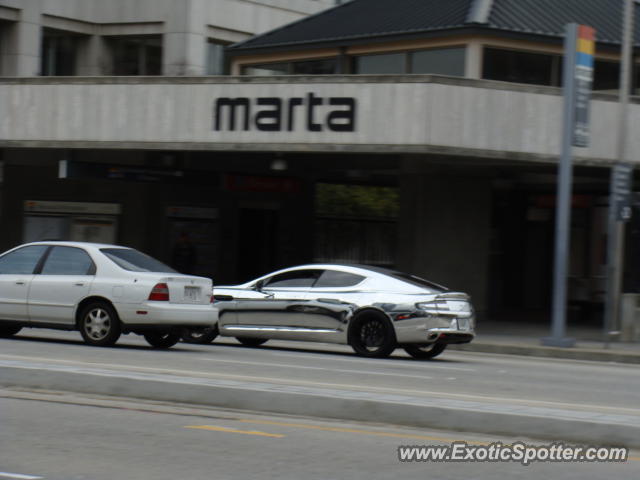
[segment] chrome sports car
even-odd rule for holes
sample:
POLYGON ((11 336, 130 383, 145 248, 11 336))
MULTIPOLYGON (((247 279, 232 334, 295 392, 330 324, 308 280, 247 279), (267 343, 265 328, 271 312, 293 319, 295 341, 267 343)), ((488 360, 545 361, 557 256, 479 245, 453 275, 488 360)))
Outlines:
POLYGON ((257 346, 271 339, 326 342, 350 345, 358 355, 370 357, 386 357, 399 345, 414 358, 432 358, 443 352, 448 344, 471 342, 474 337, 474 313, 468 294, 450 291, 446 288, 413 275, 375 267, 329 264, 311 264, 281 270, 241 285, 214 287, 214 301, 219 310, 218 328, 205 332, 185 332, 184 340, 200 343, 209 343, 218 335, 235 337, 242 343, 249 346, 257 346))

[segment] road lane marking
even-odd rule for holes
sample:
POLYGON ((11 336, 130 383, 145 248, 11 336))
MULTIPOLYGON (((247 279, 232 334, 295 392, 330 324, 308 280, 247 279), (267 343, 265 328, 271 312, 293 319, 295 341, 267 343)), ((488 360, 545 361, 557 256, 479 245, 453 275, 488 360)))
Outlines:
POLYGON ((22 480, 36 480, 43 479, 43 477, 39 476, 35 476, 22 474, 5 472, 0 472, 0 477, 15 479, 22 480))
POLYGON ((204 361, 211 361, 217 363, 229 363, 245 365, 249 365, 273 367, 281 367, 297 369, 302 369, 328 371, 335 373, 352 373, 368 375, 388 376, 395 377, 403 377, 421 379, 433 379, 433 377, 407 374, 378 372, 358 370, 342 369, 343 368, 338 369, 327 367, 319 367, 299 365, 295 365, 280 363, 254 362, 247 361, 225 360, 214 358, 203 358, 204 361))
POLYGON ((250 435, 267 437, 276 438, 282 438, 286 436, 282 434, 275 434, 257 431, 250 431, 240 430, 224 427, 205 425, 197 425, 195 426, 185 426, 184 428, 204 430, 231 433, 250 435))
MULTIPOLYGON (((407 434, 388 432, 381 432, 340 427, 328 427, 317 425, 304 424, 252 419, 239 419, 240 422, 249 423, 304 429, 343 433, 347 433, 395 438, 402 438, 435 441, 445 443, 450 443, 454 441, 460 441, 460 439, 454 439, 414 434, 407 434)), ((488 442, 469 441, 466 443, 482 445, 489 444, 488 442)))
MULTIPOLYGON (((434 396, 440 398, 454 398, 472 401, 489 401, 504 404, 513 403, 526 406, 548 406, 554 408, 567 408, 571 410, 580 409, 593 409, 600 411, 626 412, 635 415, 640 415, 640 409, 621 407, 612 407, 597 405, 539 400, 489 396, 470 393, 466 394, 428 390, 405 389, 401 387, 388 387, 359 386, 351 384, 334 383, 315 381, 296 380, 292 382, 290 379, 247 375, 225 374, 217 372, 199 372, 191 370, 175 370, 162 368, 144 367, 63 360, 56 360, 57 362, 74 364, 84 369, 88 365, 96 367, 109 367, 118 371, 127 372, 126 368, 133 368, 133 372, 150 372, 160 374, 170 374, 195 378, 207 378, 211 379, 222 378, 243 381, 256 381, 260 383, 269 382, 279 385, 290 386, 302 385, 321 388, 325 387, 375 393, 391 393, 396 395, 409 394, 415 394, 423 396, 434 396)), ((51 359, 41 358, 40 361, 51 362, 51 359)), ((12 356, 18 358, 32 358, 26 357, 12 356)), ((0 355, 1 358, 10 355, 0 355)))
POLYGON ((391 358, 393 359, 371 359, 367 360, 356 358, 346 355, 340 359, 329 356, 336 353, 335 351, 310 350, 303 353, 289 352, 279 352, 274 349, 269 349, 269 347, 263 347, 260 351, 268 352, 272 356, 295 357, 308 357, 307 353, 320 353, 328 355, 321 360, 325 361, 344 362, 365 364, 370 366, 375 365, 382 365, 387 366, 392 365, 413 368, 433 368, 443 370, 453 370, 471 372, 476 372, 476 369, 450 366, 432 362, 426 362, 420 363, 409 358, 403 359, 391 358))

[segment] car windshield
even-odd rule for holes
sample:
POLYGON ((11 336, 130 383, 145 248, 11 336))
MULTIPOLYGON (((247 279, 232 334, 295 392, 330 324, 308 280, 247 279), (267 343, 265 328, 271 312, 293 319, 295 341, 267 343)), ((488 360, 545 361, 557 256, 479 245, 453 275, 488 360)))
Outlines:
POLYGON ((149 256, 134 249, 114 248, 105 248, 100 250, 108 258, 121 268, 128 271, 139 272, 170 273, 178 273, 168 266, 149 256))

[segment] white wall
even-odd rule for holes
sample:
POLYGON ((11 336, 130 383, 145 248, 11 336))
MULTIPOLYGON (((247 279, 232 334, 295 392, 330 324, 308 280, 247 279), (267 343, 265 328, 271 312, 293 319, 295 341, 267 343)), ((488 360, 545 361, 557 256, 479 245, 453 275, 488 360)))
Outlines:
MULTIPOLYGON (((93 146, 122 142, 165 148, 259 149, 313 151, 340 150, 414 152, 439 152, 456 155, 526 160, 554 161, 560 151, 562 99, 556 89, 506 86, 493 82, 432 77, 334 77, 250 79, 246 77, 158 79, 48 79, 16 80, 0 79, 0 144, 46 142, 50 145, 93 146), (214 102, 220 97, 246 97, 254 100, 259 97, 304 98, 310 93, 322 97, 350 97, 357 101, 355 132, 308 131, 302 114, 306 107, 297 107, 295 131, 268 132, 256 130, 213 131, 214 102)), ((615 160, 617 105, 614 101, 592 100, 592 144, 589 149, 575 148, 575 154, 578 159, 600 163, 615 160)), ((640 105, 634 103, 631 108, 629 147, 633 162, 640 162, 640 137, 636 131, 640 122, 640 105)), ((316 118, 323 119, 334 107, 316 107, 316 118)))

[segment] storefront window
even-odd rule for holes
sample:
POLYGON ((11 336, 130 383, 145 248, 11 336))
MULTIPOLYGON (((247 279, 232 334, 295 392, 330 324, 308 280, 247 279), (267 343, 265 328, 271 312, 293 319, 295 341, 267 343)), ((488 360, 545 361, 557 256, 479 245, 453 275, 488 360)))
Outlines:
POLYGON ((401 53, 368 55, 358 56, 354 57, 353 70, 355 74, 399 74, 406 73, 407 68, 406 61, 406 52, 401 53))
POLYGON ((331 184, 316 184, 316 239, 314 261, 321 262, 355 263, 386 266, 395 265, 397 220, 399 209, 399 192, 395 187, 331 184))
POLYGON ((465 56, 466 52, 465 48, 446 48, 444 49, 434 49, 412 52, 410 55, 411 73, 418 74, 434 74, 454 76, 465 76, 465 56))

